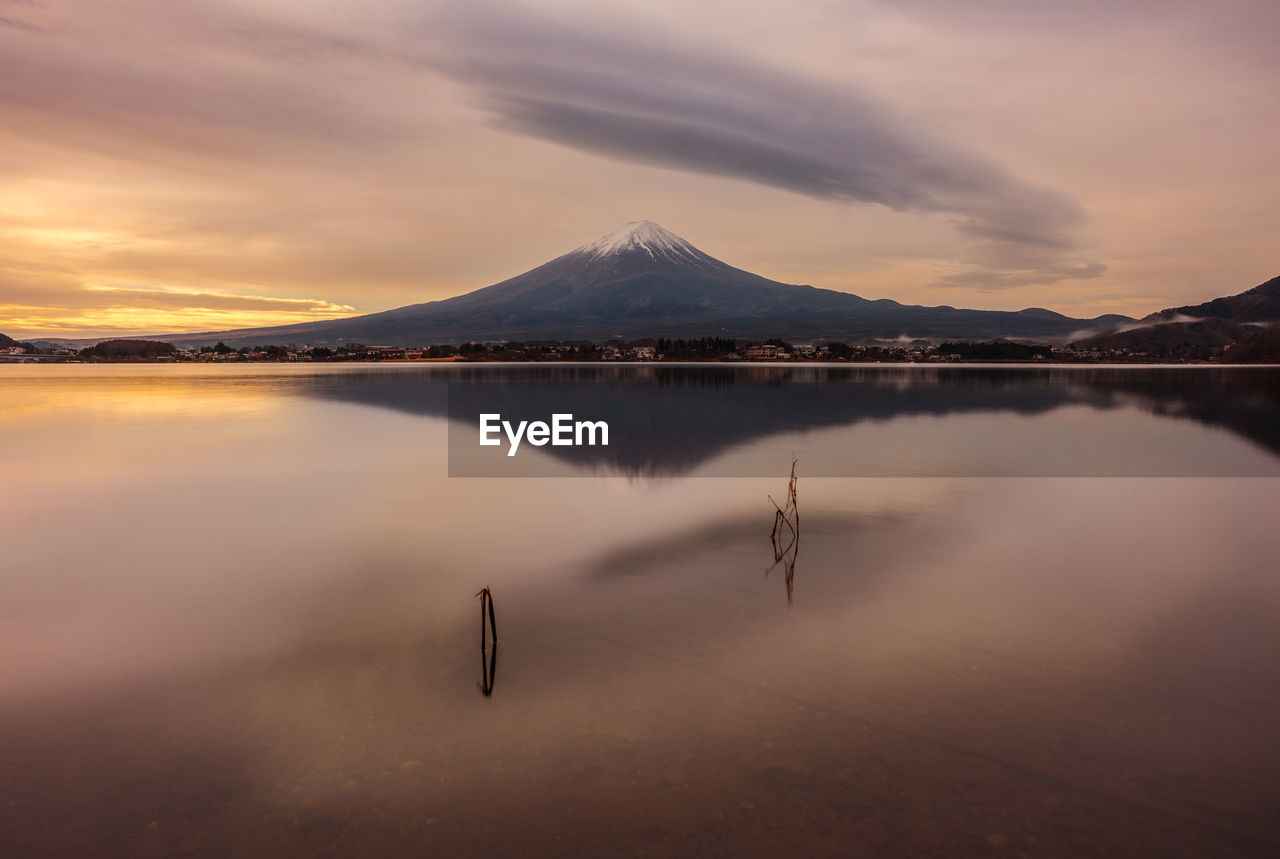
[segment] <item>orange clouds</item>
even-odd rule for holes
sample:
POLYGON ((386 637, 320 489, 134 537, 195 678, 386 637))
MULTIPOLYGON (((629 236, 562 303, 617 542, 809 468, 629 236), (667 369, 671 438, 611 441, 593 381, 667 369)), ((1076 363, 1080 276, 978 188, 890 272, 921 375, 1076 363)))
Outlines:
POLYGON ((158 289, 136 289, 90 286, 78 294, 64 296, 63 303, 55 306, 0 304, 0 316, 13 331, 38 331, 48 336, 76 337, 128 333, 174 333, 286 324, 330 319, 353 315, 356 308, 316 299, 286 299, 224 293, 208 293, 158 289))

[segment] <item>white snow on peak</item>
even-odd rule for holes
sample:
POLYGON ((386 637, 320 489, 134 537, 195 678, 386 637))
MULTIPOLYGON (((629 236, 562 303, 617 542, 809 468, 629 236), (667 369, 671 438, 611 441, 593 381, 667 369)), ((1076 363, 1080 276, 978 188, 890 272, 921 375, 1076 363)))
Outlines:
POLYGON ((610 256, 627 250, 645 250, 652 257, 695 257, 699 254, 694 247, 677 235, 650 221, 643 220, 626 223, 596 240, 579 248, 579 252, 599 257, 610 256))

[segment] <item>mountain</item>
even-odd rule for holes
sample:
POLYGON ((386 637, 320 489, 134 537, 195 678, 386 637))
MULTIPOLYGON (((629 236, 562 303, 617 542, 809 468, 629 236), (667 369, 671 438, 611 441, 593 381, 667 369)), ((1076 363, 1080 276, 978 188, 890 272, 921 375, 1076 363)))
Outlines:
POLYGON ((1249 349, 1237 351, 1231 360, 1246 361, 1245 355, 1260 355, 1271 349, 1274 353, 1274 335, 1268 333, 1280 319, 1280 277, 1276 277, 1244 292, 1198 304, 1165 309, 1149 315, 1131 325, 1121 326, 1118 330, 1082 339, 1071 345, 1081 349, 1122 349, 1146 353, 1151 357, 1202 359, 1232 353, 1233 344, 1256 341, 1249 349))
POLYGON ((1242 293, 1214 299, 1202 304, 1165 309, 1142 320, 1177 321, 1177 317, 1224 319, 1238 323, 1272 323, 1280 321, 1280 275, 1242 293))
POLYGON ((1199 319, 1192 321, 1175 321, 1138 327, 1092 337, 1074 344, 1077 348, 1108 350, 1117 349, 1132 352, 1141 352, 1150 358, 1189 360, 1202 360, 1211 358, 1222 352, 1229 345, 1256 332, 1257 328, 1244 326, 1222 319, 1199 319))
POLYGON ((509 280, 455 297, 351 318, 277 327, 163 336, 164 341, 185 344, 206 344, 221 340, 230 345, 277 343, 414 345, 482 340, 596 340, 666 336, 868 340, 899 337, 1063 339, 1083 329, 1109 330, 1132 319, 1111 315, 1091 320, 1074 319, 1043 309, 1008 312, 905 305, 887 299, 869 300, 849 293, 776 282, 729 265, 706 254, 682 238, 650 221, 630 222, 594 241, 509 280))
POLYGON ((1221 359, 1226 363, 1259 363, 1280 364, 1280 325, 1272 325, 1252 333, 1227 347, 1221 359))
POLYGON ((6 350, 12 347, 22 347, 30 351, 35 351, 38 344, 34 344, 29 342, 18 341, 0 332, 0 350, 6 350))

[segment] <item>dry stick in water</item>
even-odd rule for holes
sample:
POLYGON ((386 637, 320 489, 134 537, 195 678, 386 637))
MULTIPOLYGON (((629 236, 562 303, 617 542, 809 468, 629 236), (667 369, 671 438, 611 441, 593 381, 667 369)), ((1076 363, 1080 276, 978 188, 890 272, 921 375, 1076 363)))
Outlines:
POLYGON ((788 487, 786 503, 785 507, 781 507, 768 495, 770 501, 775 507, 775 517, 773 529, 770 534, 772 540, 777 537, 779 524, 785 524, 792 533, 794 539, 798 538, 799 530, 799 522, 796 486, 797 482, 796 467, 798 460, 793 459, 788 487))
POLYGON ((766 571, 766 577, 779 562, 784 564, 785 577, 788 605, 792 604, 794 581, 794 571, 799 545, 799 524, 796 467, 798 461, 793 459, 785 507, 781 507, 769 496, 775 508, 775 520, 770 536, 774 551, 774 563, 766 571), (778 541, 779 527, 784 523, 791 532, 791 539, 784 546, 780 546, 778 541))
MULTIPOLYGON (((496 677, 496 662, 498 645, 496 639, 490 652, 487 675, 484 682, 481 686, 482 691, 486 697, 491 696, 494 690, 494 685, 496 677)), ((482 673, 484 672, 483 657, 482 658, 482 673)))
POLYGON ((495 618, 493 597, 486 586, 485 591, 488 597, 488 617, 495 648, 497 643, 496 624, 495 618))
POLYGON ((481 601, 481 631, 482 677, 481 690, 485 696, 491 696, 496 672, 496 655, 498 642, 496 632, 496 623, 492 597, 489 587, 484 587, 476 595, 481 601), (493 647, 491 653, 487 653, 486 626, 486 608, 488 626, 493 638, 493 647))

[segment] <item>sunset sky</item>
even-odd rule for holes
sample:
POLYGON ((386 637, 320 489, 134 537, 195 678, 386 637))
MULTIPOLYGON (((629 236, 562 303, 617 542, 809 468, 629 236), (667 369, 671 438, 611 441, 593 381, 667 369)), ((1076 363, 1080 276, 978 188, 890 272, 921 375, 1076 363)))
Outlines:
POLYGON ((1114 312, 1136 315, 1244 290, 1280 273, 1280 4, 1273 2, 1072 2, 1017 0, 792 3, 558 0, 516 4, 419 0, 0 0, 0 333, 27 337, 179 332, 286 323, 371 312, 465 292, 516 275, 630 220, 652 219, 727 262, 771 278, 916 303, 1003 309, 1043 306, 1079 317, 1114 312))

